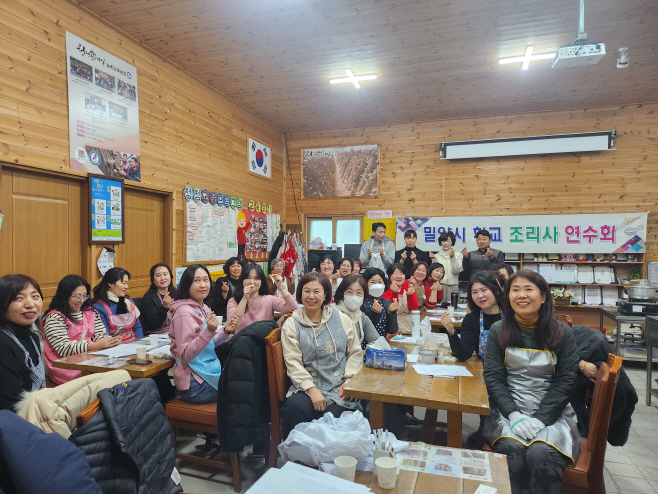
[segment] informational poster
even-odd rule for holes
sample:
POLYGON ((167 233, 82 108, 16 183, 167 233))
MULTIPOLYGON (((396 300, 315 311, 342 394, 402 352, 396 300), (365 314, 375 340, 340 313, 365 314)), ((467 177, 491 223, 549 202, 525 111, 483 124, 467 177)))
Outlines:
POLYGON ((265 254, 268 250, 267 214, 259 213, 255 211, 251 212, 245 207, 242 212, 249 215, 249 219, 251 226, 250 230, 246 232, 246 252, 252 254, 265 254))
POLYGON ((66 39, 69 114, 70 168, 127 180, 141 181, 137 72, 135 67, 67 31, 66 39))
POLYGON ((248 168, 249 172, 253 173, 266 178, 271 178, 271 149, 263 144, 253 139, 248 138, 248 168))
POLYGON ((89 236, 90 243, 125 243, 124 214, 124 184, 122 180, 106 178, 92 174, 89 178, 89 201, 90 205, 89 236))
POLYGON ((646 252, 647 226, 648 212, 625 213, 549 215, 485 216, 459 217, 397 217, 397 249, 403 248, 404 244, 403 233, 410 229, 416 231, 418 236, 417 248, 435 252, 438 248, 438 237, 445 231, 452 231, 456 238, 455 250, 460 251, 465 247, 470 251, 477 249, 475 233, 484 228, 490 233, 492 248, 505 252, 524 253, 561 253, 580 254, 595 253, 599 254, 626 253, 633 254, 646 252))
POLYGON ((228 210, 222 205, 214 205, 191 201, 186 203, 186 262, 191 263, 223 260, 227 258, 226 254, 228 245, 227 234, 228 210))

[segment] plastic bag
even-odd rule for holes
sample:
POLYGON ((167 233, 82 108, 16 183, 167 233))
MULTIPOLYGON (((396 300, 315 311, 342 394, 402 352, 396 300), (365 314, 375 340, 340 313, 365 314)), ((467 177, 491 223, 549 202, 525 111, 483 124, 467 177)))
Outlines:
POLYGON ((299 461, 307 465, 317 467, 322 463, 333 462, 338 456, 349 455, 360 461, 372 455, 374 444, 374 437, 370 432, 370 424, 360 411, 345 412, 337 419, 329 412, 319 419, 297 425, 290 433, 286 441, 278 445, 278 449, 284 461, 299 461))

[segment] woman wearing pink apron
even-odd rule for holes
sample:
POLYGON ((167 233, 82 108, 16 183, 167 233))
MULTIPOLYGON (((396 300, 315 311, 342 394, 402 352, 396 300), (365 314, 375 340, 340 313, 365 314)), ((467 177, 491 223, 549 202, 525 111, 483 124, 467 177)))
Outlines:
POLYGON ((51 379, 57 384, 62 384, 81 376, 81 372, 67 369, 56 368, 51 364, 54 360, 86 352, 99 350, 117 345, 121 342, 121 338, 110 338, 99 315, 91 306, 89 299, 90 286, 84 279, 76 275, 68 275, 61 280, 47 312, 42 321, 41 329, 44 339, 45 361, 50 372, 51 379))
POLYGON ((93 306, 98 312, 110 336, 121 336, 123 342, 129 341, 143 337, 143 332, 139 317, 140 313, 133 302, 126 295, 130 273, 124 269, 115 267, 108 270, 103 277, 100 283, 93 289, 94 299, 93 306))

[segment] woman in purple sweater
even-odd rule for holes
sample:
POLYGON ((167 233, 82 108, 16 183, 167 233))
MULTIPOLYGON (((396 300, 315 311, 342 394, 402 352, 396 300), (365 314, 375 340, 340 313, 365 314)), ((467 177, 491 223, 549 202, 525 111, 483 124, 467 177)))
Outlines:
POLYGON ((281 275, 272 275, 276 286, 282 298, 268 294, 268 287, 265 275, 261 267, 257 264, 249 263, 243 269, 233 297, 229 300, 227 308, 227 321, 235 325, 237 317, 237 332, 254 322, 273 319, 275 312, 284 313, 294 311, 299 307, 295 299, 288 291, 281 275))

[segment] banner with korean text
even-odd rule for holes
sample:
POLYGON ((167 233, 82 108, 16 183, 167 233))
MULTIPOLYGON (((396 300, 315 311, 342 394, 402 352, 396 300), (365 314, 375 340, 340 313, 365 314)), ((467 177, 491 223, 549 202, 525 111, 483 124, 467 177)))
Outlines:
POLYGON ((647 227, 648 212, 639 213, 617 213, 595 214, 504 216, 442 217, 397 217, 396 222, 398 235, 396 243, 398 250, 404 247, 403 233, 410 229, 416 231, 418 238, 417 247, 427 251, 435 251, 441 248, 438 243, 439 235, 445 231, 452 231, 456 237, 455 249, 460 252, 465 246, 470 251, 477 249, 475 233, 482 229, 488 230, 491 237, 491 248, 510 253, 571 253, 575 254, 598 253, 602 254, 623 253, 644 253, 646 249, 647 227))
POLYGON ((136 68, 120 58, 116 57, 70 32, 66 32, 67 74, 68 80, 70 167, 77 170, 86 170, 93 174, 101 174, 111 177, 141 182, 140 144, 139 135, 139 106, 136 68))

